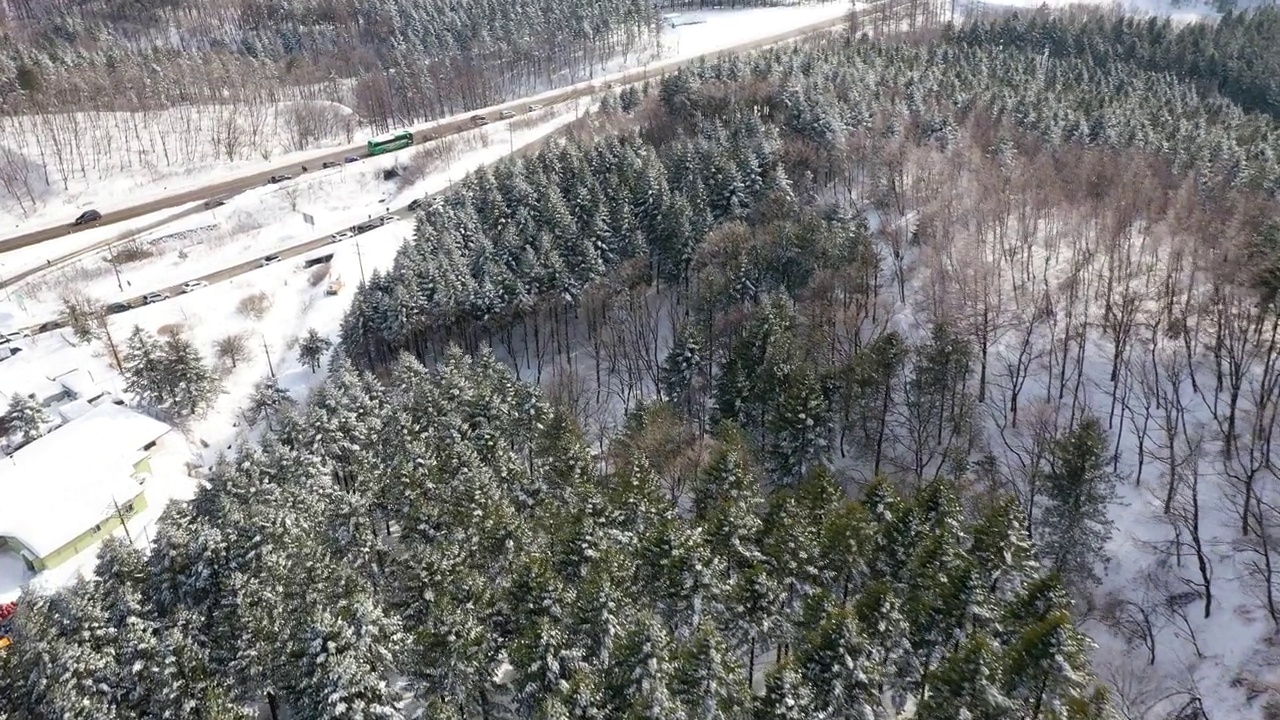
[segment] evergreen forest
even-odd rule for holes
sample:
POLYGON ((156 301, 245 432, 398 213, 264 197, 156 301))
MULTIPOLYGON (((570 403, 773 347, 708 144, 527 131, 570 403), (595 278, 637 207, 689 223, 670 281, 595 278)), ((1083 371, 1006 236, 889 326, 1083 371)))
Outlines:
MULTIPOLYGON (((737 720, 1147 720, 1219 718, 1206 683, 1221 682, 1212 625, 1246 614, 1259 638, 1280 627, 1274 549, 1280 512, 1274 432, 1280 401, 1280 129, 1274 72, 1280 58, 1276 12, 1266 10, 1187 27, 1102 13, 1018 13, 888 36, 843 31, 708 63, 613 93, 566 137, 476 172, 426 204, 389 272, 373 273, 356 291, 335 347, 308 335, 307 364, 328 378, 297 407, 270 381, 252 399, 262 438, 229 453, 190 502, 170 504, 146 554, 120 539, 105 543, 93 578, 21 605, 12 649, 0 655, 1 716, 19 720, 129 718, 399 718, 737 720)), ((138 334, 127 356, 179 365, 184 353, 138 334)), ((204 398, 134 379, 166 402, 194 409, 204 398)), ((626 37, 632 15, 599 8, 617 27, 588 37, 626 37)), ((322 35, 299 33, 300 58, 322 35)), ((500 55, 504 35, 483 36, 500 55)))

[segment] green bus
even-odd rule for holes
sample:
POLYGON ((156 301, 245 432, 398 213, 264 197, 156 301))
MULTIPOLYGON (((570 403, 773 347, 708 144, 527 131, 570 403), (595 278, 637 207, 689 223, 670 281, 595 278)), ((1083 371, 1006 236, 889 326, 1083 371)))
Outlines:
POLYGON ((372 156, 400 150, 411 146, 414 142, 412 133, 407 131, 399 131, 370 139, 367 143, 368 153, 372 156))

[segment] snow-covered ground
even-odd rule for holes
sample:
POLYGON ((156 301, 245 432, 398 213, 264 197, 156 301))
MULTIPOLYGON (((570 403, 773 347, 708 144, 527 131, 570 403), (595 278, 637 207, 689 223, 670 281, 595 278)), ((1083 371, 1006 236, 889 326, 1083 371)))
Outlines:
MULTIPOLYGON (((7 192, 0 194, 0 228, 12 233, 70 221, 81 211, 92 207, 106 212, 126 198, 132 205, 282 164, 304 164, 310 159, 373 135, 347 106, 337 103, 288 103, 274 107, 239 108, 209 107, 147 113, 137 119, 126 113, 88 113, 0 125, 0 152, 16 152, 34 187, 35 205, 23 207, 7 192), (36 142, 42 123, 57 123, 57 135, 76 137, 83 147, 104 149, 85 171, 61 171, 56 161, 41 162, 36 142), (118 128, 138 121, 176 145, 137 150, 145 157, 111 157, 109 139, 118 128), (293 117, 298 111, 326 116, 325 134, 305 142, 292 137, 293 117), (166 153, 191 159, 178 164, 162 161, 166 153)), ((559 78, 565 86, 582 82, 604 82, 623 72, 651 65, 657 73, 662 62, 689 58, 845 15, 854 6, 846 0, 819 4, 740 10, 707 10, 682 15, 663 26, 660 48, 610 60, 584 77, 559 78)), ((414 128, 430 128, 431 122, 414 128)))
MULTIPOLYGON (((1131 14, 1168 17, 1177 22, 1192 22, 1220 18, 1222 5, 1208 0, 957 0, 957 14, 987 9, 1018 8, 1031 9, 1045 7, 1057 9, 1072 6, 1085 6, 1114 7, 1131 14)), ((1243 0, 1234 6, 1242 10, 1262 3, 1249 0, 1243 0)))

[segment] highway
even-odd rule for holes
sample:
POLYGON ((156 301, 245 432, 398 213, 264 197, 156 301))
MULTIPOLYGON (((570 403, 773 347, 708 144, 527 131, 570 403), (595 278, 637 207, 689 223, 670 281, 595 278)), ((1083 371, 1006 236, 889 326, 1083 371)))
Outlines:
MULTIPOLYGON (((681 67, 782 42, 845 24, 848 16, 840 16, 705 54, 653 63, 642 68, 623 72, 483 109, 479 109, 411 128, 416 145, 473 129, 470 117, 483 114, 492 121, 504 110, 520 114, 527 112, 530 104, 551 106, 600 92, 608 83, 633 84, 665 74, 681 67)), ((88 229, 120 222, 181 205, 226 197, 247 189, 266 184, 271 176, 281 174, 298 175, 302 165, 319 169, 325 162, 342 162, 349 156, 366 157, 368 147, 363 143, 322 151, 265 169, 227 179, 124 208, 98 208, 103 214, 102 220, 77 227, 70 224, 48 227, 0 240, 0 253, 27 247, 88 229)))

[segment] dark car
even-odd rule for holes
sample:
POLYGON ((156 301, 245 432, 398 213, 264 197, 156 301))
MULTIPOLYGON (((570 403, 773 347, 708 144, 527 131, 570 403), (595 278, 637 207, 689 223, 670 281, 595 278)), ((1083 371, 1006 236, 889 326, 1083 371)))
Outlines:
POLYGON ((91 209, 85 211, 78 216, 73 223, 75 226, 79 226, 97 221, 102 218, 102 214, 95 209, 91 209))
POLYGON ((130 304, 125 302, 114 302, 107 306, 106 310, 108 314, 116 314, 128 311, 133 308, 130 304))
POLYGON ((293 175, 284 174, 269 176, 268 182, 272 184, 277 184, 292 179, 293 175))
POLYGON ((348 164, 357 162, 361 159, 357 156, 347 156, 343 161, 348 164))
POLYGON ((224 206, 227 200, 218 198, 207 200, 204 204, 204 209, 212 209, 224 206))
POLYGON ((322 164, 322 168, 327 169, 341 166, 341 163, 334 161, 327 161, 322 164))
POLYGON ((382 226, 380 219, 378 220, 372 220, 357 224, 354 229, 356 234, 362 234, 382 226))
POLYGON ((425 204, 427 199, 425 198, 418 198, 408 203, 407 209, 411 212, 415 212, 425 204))
POLYGON ((48 321, 41 324, 37 329, 37 333, 43 333, 59 329, 64 324, 60 321, 55 320, 53 321, 48 321))

